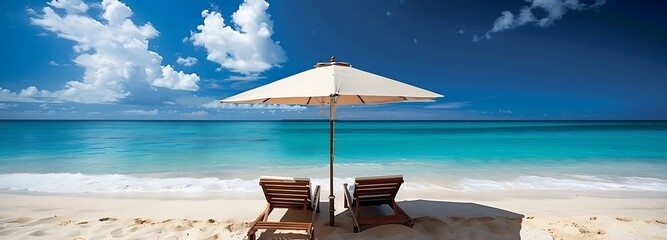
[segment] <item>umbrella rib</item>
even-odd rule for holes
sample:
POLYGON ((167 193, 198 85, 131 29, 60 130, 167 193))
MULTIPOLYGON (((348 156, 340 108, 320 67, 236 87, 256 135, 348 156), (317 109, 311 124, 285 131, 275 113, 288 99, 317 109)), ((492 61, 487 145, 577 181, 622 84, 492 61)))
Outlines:
POLYGON ((307 101, 306 105, 309 105, 310 101, 311 101, 312 97, 309 97, 307 101))
POLYGON ((356 95, 362 103, 362 104, 366 104, 366 103, 362 98, 360 95, 356 95))
POLYGON ((409 100, 405 97, 403 96, 402 96, 399 97, 401 98, 405 101, 409 100))
POLYGON ((262 103, 266 103, 269 99, 270 101, 270 98, 266 98, 266 99, 262 101, 262 103))

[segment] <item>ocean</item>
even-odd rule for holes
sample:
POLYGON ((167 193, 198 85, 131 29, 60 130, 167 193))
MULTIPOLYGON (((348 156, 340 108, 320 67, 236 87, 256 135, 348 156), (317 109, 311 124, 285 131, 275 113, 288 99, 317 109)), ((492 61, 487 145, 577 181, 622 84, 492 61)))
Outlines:
MULTIPOLYGON (((329 124, 325 121, 0 121, 0 192, 57 193, 185 192, 190 193, 247 192, 260 191, 257 180, 260 176, 281 176, 308 177, 328 190, 329 124)), ((663 121, 336 121, 335 170, 336 184, 351 181, 354 177, 399 174, 405 175, 407 189, 426 190, 438 189, 466 192, 521 190, 557 190, 667 193, 667 122, 663 121)))

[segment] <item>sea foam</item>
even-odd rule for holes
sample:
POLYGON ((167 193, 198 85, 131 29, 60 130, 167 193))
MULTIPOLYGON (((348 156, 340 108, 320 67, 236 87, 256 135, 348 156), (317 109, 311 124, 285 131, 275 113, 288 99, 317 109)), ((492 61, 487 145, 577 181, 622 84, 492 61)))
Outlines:
POLYGON ((173 178, 162 178, 140 177, 118 174, 92 175, 86 175, 78 173, 54 173, 46 174, 17 173, 13 174, 0 174, 0 190, 5 191, 20 191, 54 193, 105 193, 128 192, 226 192, 234 191, 241 192, 251 192, 256 191, 257 185, 257 181, 253 181, 238 179, 232 179, 222 180, 216 177, 198 178, 189 178, 185 177, 173 178))
POLYGON ((511 180, 470 179, 466 178, 459 182, 459 187, 466 191, 486 191, 509 190, 575 190, 580 191, 593 190, 641 191, 667 191, 667 180, 657 178, 641 177, 621 177, 610 179, 592 176, 570 175, 570 178, 561 178, 537 176, 521 176, 511 180))
MULTIPOLYGON (((15 173, 11 174, 0 174, 0 191, 18 191, 46 193, 147 193, 182 192, 186 193, 227 192, 261 192, 257 179, 242 179, 238 178, 228 179, 221 179, 216 177, 194 178, 187 177, 167 178, 146 177, 118 174, 89 175, 78 173, 51 173, 45 174, 23 173, 15 173)), ((327 190, 329 186, 329 178, 325 179, 312 179, 313 185, 320 185, 327 190)), ((353 178, 334 178, 334 186, 342 186, 343 182, 353 183, 353 178)))
MULTIPOLYGON (((43 193, 185 193, 254 192, 261 192, 257 179, 242 179, 238 178, 222 179, 215 177, 194 178, 190 177, 167 177, 163 178, 116 174, 90 175, 75 173, 53 173, 45 174, 23 173, 14 173, 10 174, 0 174, 0 191, 13 191, 43 193)), ((586 190, 659 191, 667 192, 667 180, 655 178, 637 177, 624 177, 609 179, 597 177, 572 175, 565 178, 560 178, 537 176, 521 176, 511 180, 472 179, 466 178, 450 184, 412 181, 406 181, 401 188, 408 190, 435 190, 472 191, 529 190, 586 190), (453 185, 446 188, 445 185, 453 185)), ((324 191, 329 189, 329 178, 312 178, 313 185, 320 185, 324 191)), ((339 188, 344 183, 354 183, 354 178, 334 178, 334 187, 339 188)))

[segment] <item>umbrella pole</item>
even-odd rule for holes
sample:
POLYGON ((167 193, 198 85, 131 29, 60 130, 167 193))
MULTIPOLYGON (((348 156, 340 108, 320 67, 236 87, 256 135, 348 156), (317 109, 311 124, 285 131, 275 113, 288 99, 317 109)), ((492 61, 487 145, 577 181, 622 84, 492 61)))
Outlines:
POLYGON ((334 181, 333 183, 334 177, 333 173, 334 155, 334 123, 335 117, 336 97, 331 95, 330 100, 330 184, 329 207, 329 214, 330 226, 335 227, 334 219, 335 215, 334 200, 335 198, 333 188, 334 190, 334 181))

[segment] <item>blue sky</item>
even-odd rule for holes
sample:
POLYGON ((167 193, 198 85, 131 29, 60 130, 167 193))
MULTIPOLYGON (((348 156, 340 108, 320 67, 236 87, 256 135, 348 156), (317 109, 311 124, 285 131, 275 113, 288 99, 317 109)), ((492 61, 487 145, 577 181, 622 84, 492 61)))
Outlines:
POLYGON ((2 1, 0 24, 3 31, 0 76, 0 119, 325 119, 318 107, 215 104, 217 100, 308 69, 334 55, 341 61, 351 62, 355 67, 440 93, 448 96, 431 103, 403 103, 367 106, 344 106, 336 113, 340 119, 546 120, 565 119, 667 119, 667 19, 664 1, 545 0, 481 1, 305 1, 267 2, 260 0, 232 1, 108 1, 55 0, 51 1, 2 1))

